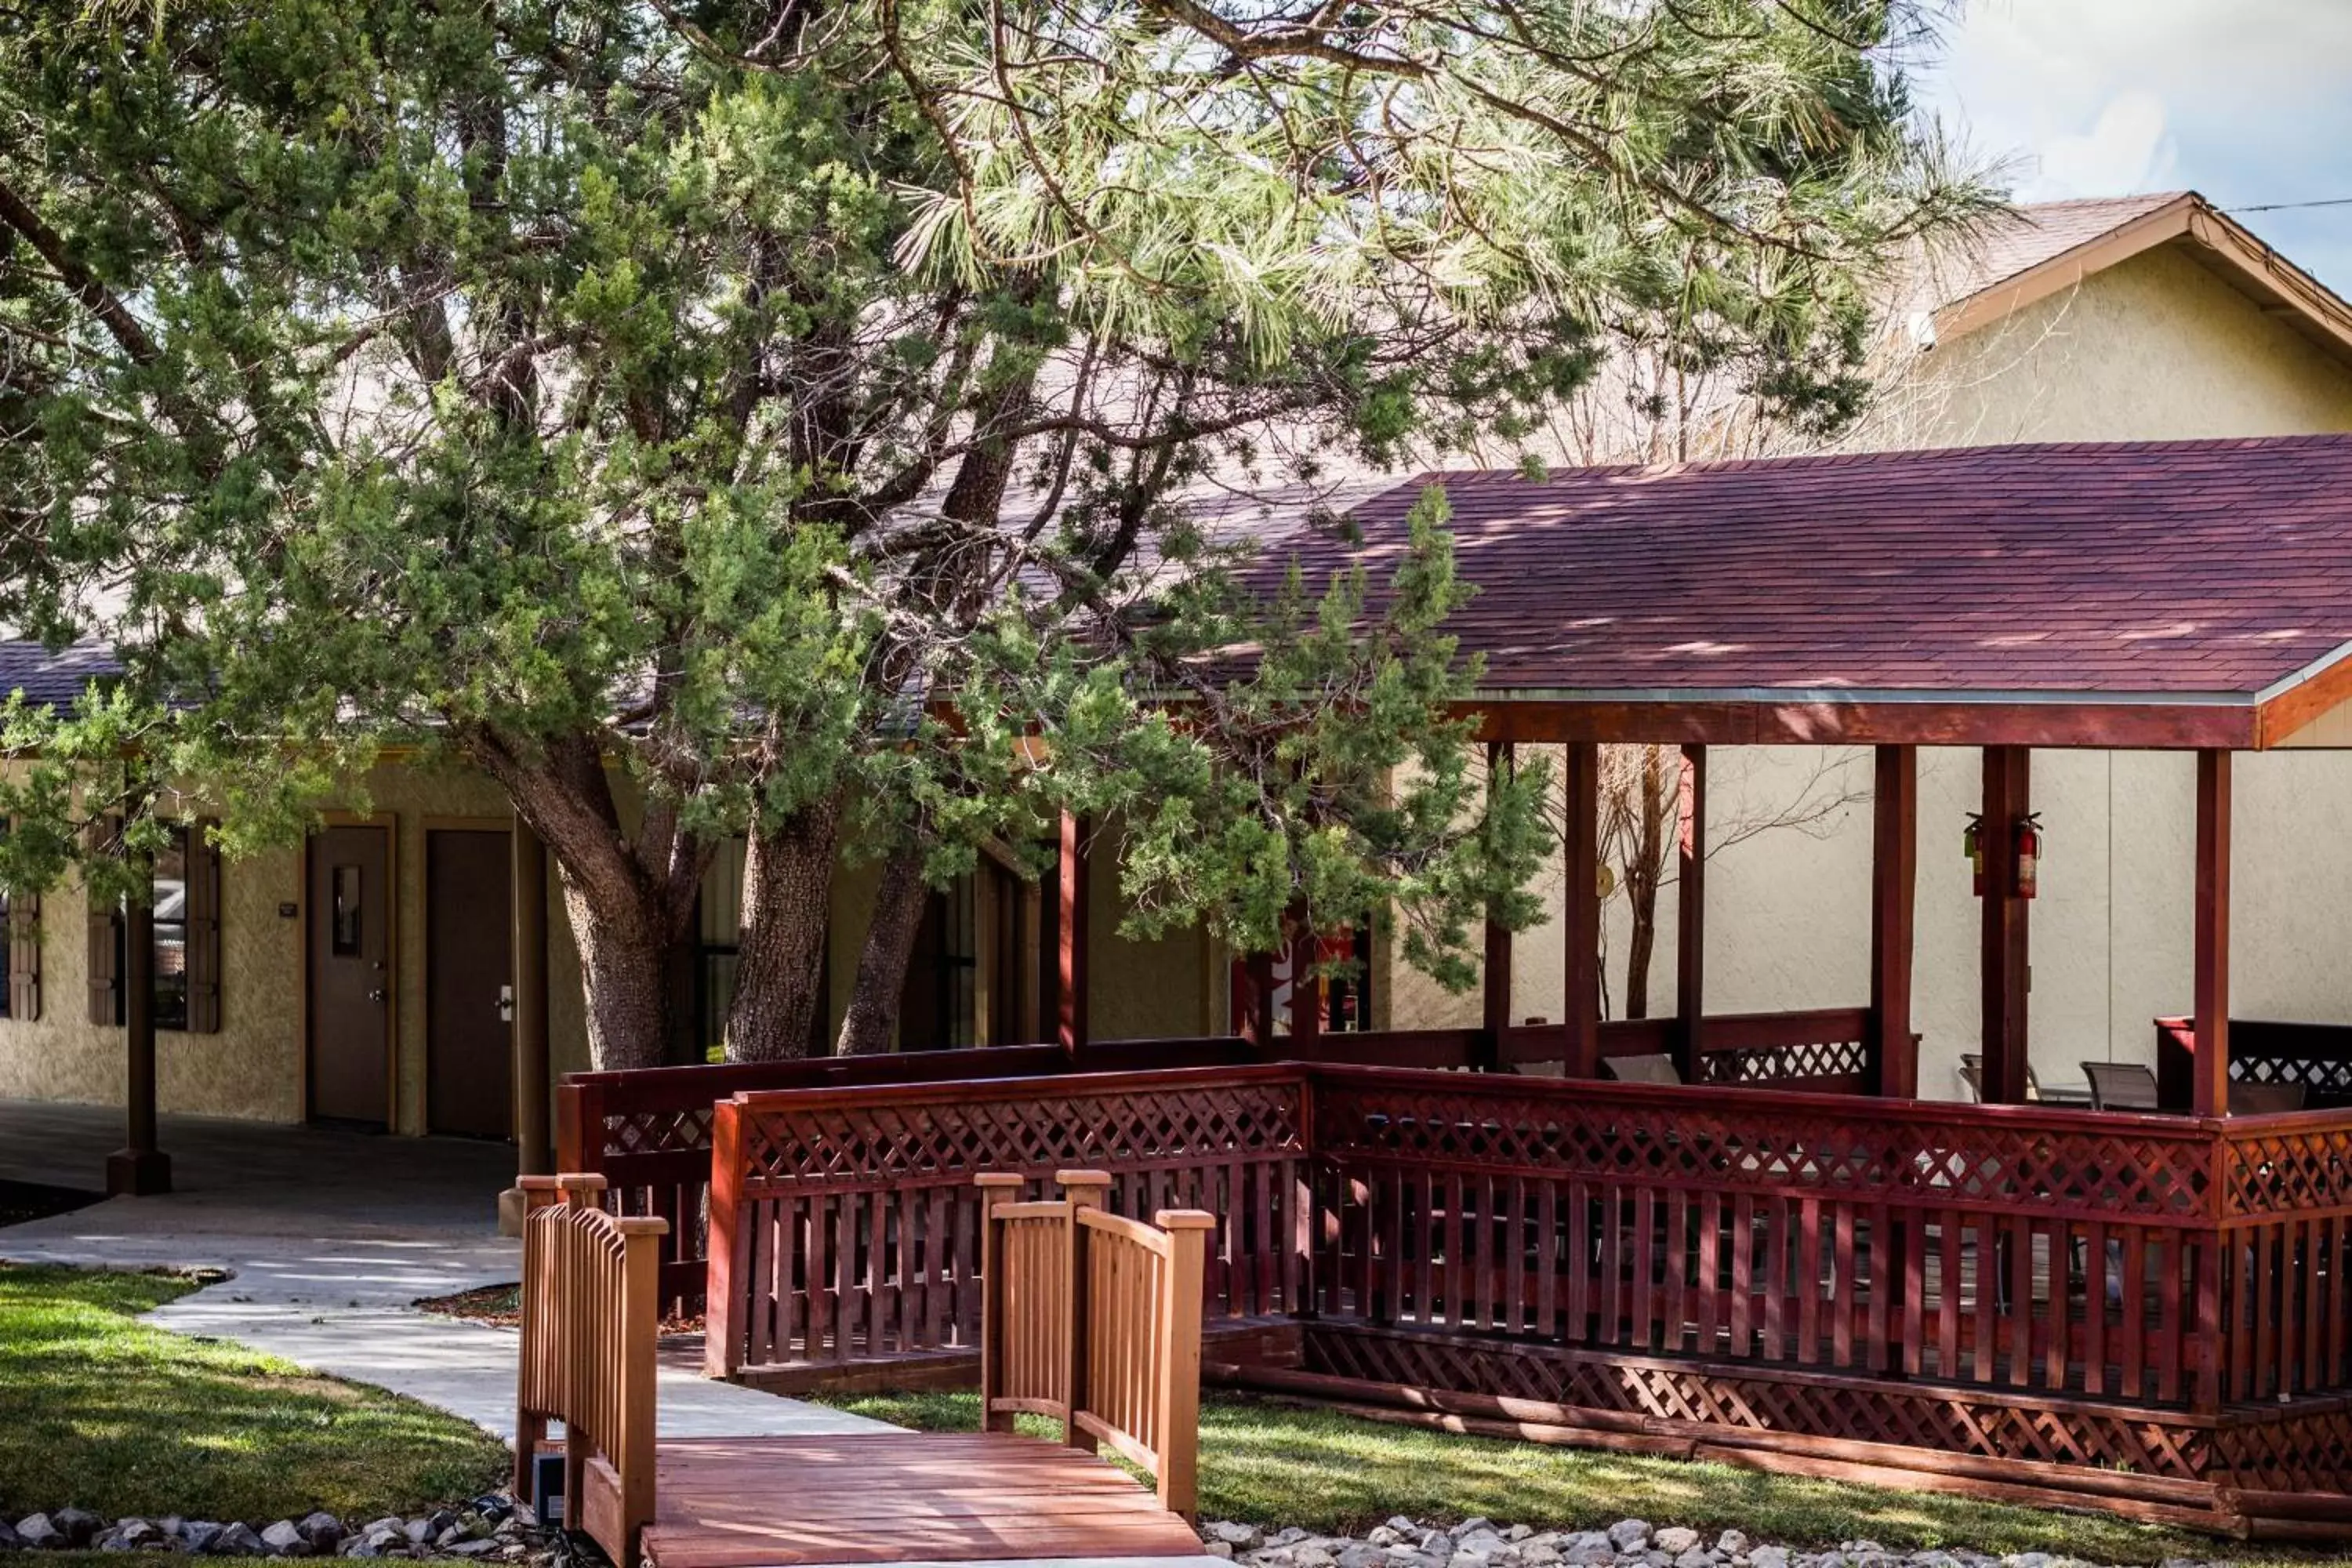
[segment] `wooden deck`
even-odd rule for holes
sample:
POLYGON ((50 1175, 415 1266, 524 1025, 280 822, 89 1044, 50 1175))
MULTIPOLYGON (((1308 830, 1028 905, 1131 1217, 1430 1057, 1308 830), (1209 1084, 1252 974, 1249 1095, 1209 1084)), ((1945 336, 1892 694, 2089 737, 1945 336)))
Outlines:
POLYGON ((793 1564, 1200 1555, 1202 1547, 1189 1527, 1126 1474, 1088 1453, 1012 1434, 891 1434, 661 1440, 656 1450, 656 1516, 643 1534, 642 1554, 650 1568, 786 1568, 793 1564))

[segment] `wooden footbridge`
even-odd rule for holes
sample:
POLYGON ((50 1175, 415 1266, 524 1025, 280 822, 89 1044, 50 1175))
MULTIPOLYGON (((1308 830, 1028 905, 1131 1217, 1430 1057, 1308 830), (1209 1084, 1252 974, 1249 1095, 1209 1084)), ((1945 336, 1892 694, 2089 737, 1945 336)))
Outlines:
POLYGON ((659 1439, 656 1406, 658 1249, 667 1221, 607 1213, 603 1176, 528 1177, 516 1493, 530 1500, 533 1455, 546 1450, 551 1421, 563 1424, 565 1524, 592 1537, 620 1568, 784 1568, 793 1564, 1198 1556, 1202 1547, 1192 1532, 1204 1239, 1216 1222, 1204 1212, 1169 1209, 1146 1225, 1104 1208, 1105 1173, 1061 1172, 1062 1199, 1023 1203, 1021 1176, 982 1174, 983 1431, 965 1434, 889 1433, 659 1439), (1014 1415, 1041 1413, 1063 1424, 1060 1443, 1014 1435, 1014 1415), (1106 1447, 1153 1479, 1150 1491, 1099 1455, 1106 1447))

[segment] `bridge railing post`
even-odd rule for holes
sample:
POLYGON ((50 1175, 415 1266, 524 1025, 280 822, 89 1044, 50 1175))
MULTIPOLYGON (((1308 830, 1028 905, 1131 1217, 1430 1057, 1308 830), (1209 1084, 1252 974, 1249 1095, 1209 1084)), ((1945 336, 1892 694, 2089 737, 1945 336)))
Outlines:
POLYGON ((996 1409, 996 1402, 1004 1396, 1004 1297, 1003 1223, 995 1212, 1000 1205, 1016 1201, 1026 1182, 1020 1174, 1008 1173, 982 1173, 973 1179, 981 1191, 982 1312, 981 1317, 981 1423, 982 1431, 1012 1431, 1014 1426, 1012 1413, 996 1409))
POLYGON ((1161 1308, 1166 1331, 1156 1400, 1160 1437, 1156 1490, 1161 1505, 1190 1521, 1195 1514, 1204 1256, 1207 1238, 1218 1223, 1214 1215, 1198 1210, 1162 1210, 1153 1222, 1170 1235, 1171 1246, 1161 1308))

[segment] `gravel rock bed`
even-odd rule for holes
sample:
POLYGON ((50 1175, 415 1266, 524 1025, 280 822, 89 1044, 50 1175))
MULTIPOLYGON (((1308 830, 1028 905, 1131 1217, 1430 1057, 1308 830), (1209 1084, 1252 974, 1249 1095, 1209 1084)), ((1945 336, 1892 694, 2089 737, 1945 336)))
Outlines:
MULTIPOLYGON (((1658 1527, 1630 1518, 1602 1531, 1538 1531, 1523 1524, 1504 1526, 1478 1517, 1450 1527, 1429 1526, 1398 1515, 1360 1538, 1319 1535, 1295 1527, 1268 1533, 1250 1525, 1227 1521, 1203 1521, 1200 1531, 1207 1552, 1251 1568, 2090 1568, 2073 1559, 2040 1552, 1997 1555, 1961 1550, 1893 1551, 1868 1541, 1847 1542, 1833 1549, 1800 1549, 1753 1541, 1736 1529, 1709 1535, 1683 1526, 1658 1527)), ((2226 1563, 2169 1558, 2161 1568, 2227 1568, 2226 1563)))
POLYGON ((0 1518, 0 1551, 90 1550, 236 1557, 321 1558, 393 1558, 477 1563, 547 1564, 566 1552, 555 1533, 541 1531, 507 1495, 487 1494, 463 1504, 412 1517, 387 1516, 362 1522, 317 1510, 298 1521, 215 1521, 173 1516, 106 1520, 75 1507, 0 1518))

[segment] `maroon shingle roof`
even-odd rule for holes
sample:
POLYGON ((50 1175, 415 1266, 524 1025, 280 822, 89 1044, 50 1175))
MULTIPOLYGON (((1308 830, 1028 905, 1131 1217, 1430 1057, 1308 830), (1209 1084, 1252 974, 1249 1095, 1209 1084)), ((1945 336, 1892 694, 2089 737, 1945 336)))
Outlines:
MULTIPOLYGON (((1486 656, 1486 689, 1528 693, 1877 692, 1987 699, 2004 693, 2251 699, 2352 643, 2352 436, 2253 440, 1990 447, 1558 472, 1540 481, 1497 470, 1422 475, 1356 508, 1364 559, 1377 578, 1402 544, 1402 521, 1425 484, 1442 481, 1450 496, 1460 570, 1481 592, 1454 622, 1465 647, 1486 656)), ((1315 584, 1350 553, 1339 541, 1294 532, 1269 554, 1298 550, 1315 584)))
POLYGON ((2007 282, 2063 254, 2103 238, 2132 221, 2194 195, 2184 190, 2119 197, 2084 198, 2026 205, 1991 225, 1974 245, 1966 248, 1948 268, 1950 275, 1937 279, 1942 296, 1937 304, 1957 303, 2007 282))

